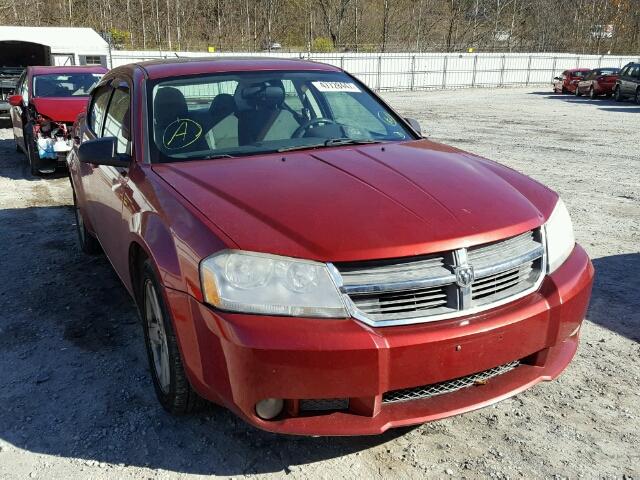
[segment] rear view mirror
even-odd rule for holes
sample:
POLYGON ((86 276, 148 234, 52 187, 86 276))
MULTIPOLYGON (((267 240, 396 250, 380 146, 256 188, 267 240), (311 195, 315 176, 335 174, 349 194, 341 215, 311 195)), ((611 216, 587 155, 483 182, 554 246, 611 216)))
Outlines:
POLYGON ((81 162, 97 165, 104 165, 122 168, 128 168, 131 161, 130 155, 122 154, 117 154, 117 138, 113 137, 104 137, 87 141, 81 144, 78 151, 78 157, 81 162))
POLYGON ((409 124, 412 128, 415 131, 422 136, 422 131, 420 123, 416 120, 408 117, 404 119, 409 123, 409 124))
POLYGON ((8 101, 11 106, 16 106, 14 107, 22 106, 23 104, 23 97, 20 95, 12 95, 8 97, 8 101))

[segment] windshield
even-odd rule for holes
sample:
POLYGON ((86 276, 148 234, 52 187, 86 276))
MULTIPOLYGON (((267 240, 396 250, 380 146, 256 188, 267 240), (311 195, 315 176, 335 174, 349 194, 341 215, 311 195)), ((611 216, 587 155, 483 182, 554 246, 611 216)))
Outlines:
POLYGON ((95 73, 74 73, 70 74, 54 74, 36 75, 33 79, 33 97, 65 97, 88 96, 93 87, 101 78, 103 74, 95 73))
POLYGON ((400 119, 353 79, 344 73, 308 71, 298 72, 262 71, 210 75, 166 80, 153 84, 149 101, 152 162, 168 162, 195 159, 242 156, 310 148, 327 148, 339 145, 399 141, 416 138, 403 125, 400 119))

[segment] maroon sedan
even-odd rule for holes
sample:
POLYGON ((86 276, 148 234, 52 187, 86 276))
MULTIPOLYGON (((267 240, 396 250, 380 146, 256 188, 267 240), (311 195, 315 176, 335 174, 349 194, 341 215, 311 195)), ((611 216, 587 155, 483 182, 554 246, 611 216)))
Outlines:
POLYGON ((592 99, 594 99, 599 96, 604 95, 609 98, 613 95, 620 69, 616 68, 599 68, 591 71, 585 76, 583 80, 579 81, 574 92, 576 96, 587 95, 592 99))
POLYGON ((592 70, 587 68, 580 68, 576 69, 569 69, 562 72, 561 76, 555 77, 552 83, 554 93, 561 93, 565 94, 570 93, 575 93, 578 83, 592 70))
POLYGON ((402 118, 356 78, 333 66, 296 60, 219 58, 202 60, 174 60, 123 66, 108 73, 93 92, 87 115, 80 116, 75 133, 80 141, 68 158, 80 244, 85 253, 105 252, 140 311, 153 384, 160 403, 171 413, 191 412, 206 400, 227 407, 252 425, 275 432, 318 435, 378 434, 392 427, 422 423, 486 406, 558 376, 574 357, 591 290, 593 268, 585 251, 575 243, 570 215, 557 194, 530 178, 489 160, 421 138, 417 123, 402 118))

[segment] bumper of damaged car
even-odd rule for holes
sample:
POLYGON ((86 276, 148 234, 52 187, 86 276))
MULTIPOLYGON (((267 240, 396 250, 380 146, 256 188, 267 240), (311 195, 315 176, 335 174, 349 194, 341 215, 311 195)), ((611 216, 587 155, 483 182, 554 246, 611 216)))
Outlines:
POLYGON ((258 316, 220 312, 200 303, 187 294, 167 289, 167 296, 187 373, 195 389, 204 397, 227 407, 256 427, 275 432, 308 435, 353 435, 378 434, 390 428, 428 422, 483 407, 511 396, 540 382, 555 378, 564 370, 576 352, 580 326, 588 306, 594 269, 584 250, 577 245, 572 254, 560 268, 546 277, 538 291, 512 303, 472 316, 415 325, 373 328, 352 319, 338 320, 258 316), (283 413, 270 422, 256 416, 255 403, 268 398, 284 399, 283 413), (463 387, 426 397, 422 394, 435 385, 464 383, 465 379, 472 379, 463 387), (506 367, 487 380, 476 381, 475 374, 506 367))
POLYGON ((0 120, 9 120, 10 118, 10 104, 4 100, 0 100, 0 120))

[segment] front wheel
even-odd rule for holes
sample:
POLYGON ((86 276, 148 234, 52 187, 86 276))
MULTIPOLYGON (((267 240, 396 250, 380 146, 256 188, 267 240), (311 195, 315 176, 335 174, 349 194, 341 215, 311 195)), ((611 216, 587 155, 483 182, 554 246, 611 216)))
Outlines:
POLYGON ((149 260, 144 261, 140 291, 140 310, 142 317, 147 354, 156 396, 164 409, 173 414, 185 414, 200 410, 208 404, 192 388, 186 375, 178 347, 177 341, 169 314, 164 301, 160 284, 149 260))
POLYGON ((40 176, 41 174, 40 167, 41 169, 41 161, 37 150, 37 146, 32 136, 25 136, 23 137, 26 148, 25 154, 29 163, 30 171, 31 175, 36 176, 40 176))
POLYGON ((597 96, 596 97, 595 91, 593 87, 591 87, 589 91, 589 96, 591 100, 595 100, 597 96))
POLYGON ((614 93, 614 97, 616 102, 621 102, 623 101, 623 97, 619 86, 616 86, 614 93))
POLYGON ((640 89, 639 87, 636 91, 635 96, 635 103, 638 105, 640 105, 640 89))
POLYGON ((578 86, 576 85, 574 94, 578 97, 582 95, 578 86))

